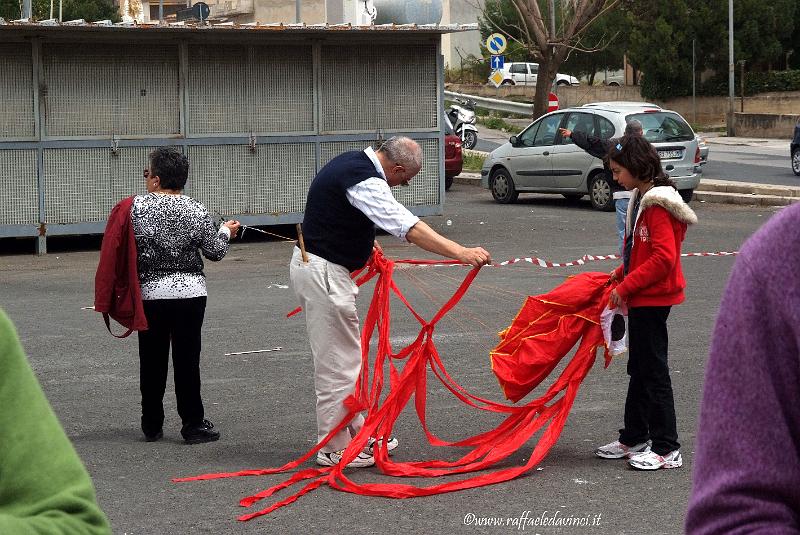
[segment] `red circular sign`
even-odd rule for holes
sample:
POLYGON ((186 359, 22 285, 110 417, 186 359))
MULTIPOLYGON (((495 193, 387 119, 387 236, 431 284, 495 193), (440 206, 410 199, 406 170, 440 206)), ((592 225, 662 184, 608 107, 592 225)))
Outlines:
POLYGON ((548 113, 551 112, 555 111, 559 109, 559 102, 557 97, 553 92, 549 93, 549 99, 547 111, 548 113))

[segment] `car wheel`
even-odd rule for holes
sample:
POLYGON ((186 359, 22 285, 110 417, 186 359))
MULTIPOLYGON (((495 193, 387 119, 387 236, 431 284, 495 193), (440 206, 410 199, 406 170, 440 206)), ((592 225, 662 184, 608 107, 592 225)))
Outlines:
POLYGON ((493 197, 498 203, 505 204, 512 203, 516 201, 519 195, 515 188, 515 186, 510 174, 506 169, 499 169, 492 175, 491 184, 491 189, 493 197))
POLYGON ((500 84, 503 85, 515 85, 515 83, 511 80, 505 80, 500 84))
POLYGON ((800 176, 800 148, 793 150, 792 157, 792 169, 795 175, 800 176))
POLYGON ((692 200, 694 191, 693 189, 686 189, 682 190, 678 190, 682 198, 687 204, 692 200))
POLYGON ((478 140, 477 133, 471 130, 464 131, 463 147, 467 149, 473 149, 476 145, 478 140))
POLYGON ((614 81, 615 82, 610 82, 608 85, 612 87, 620 87, 620 85, 619 83, 614 81))
POLYGON ((613 196, 612 187, 605 173, 597 173, 590 178, 589 187, 589 193, 591 204, 596 210, 607 211, 614 211, 615 207, 613 196))
POLYGON ((566 86, 570 85, 569 81, 561 80, 557 82, 557 86, 566 86))
POLYGON ((454 177, 452 176, 446 176, 445 179, 445 190, 448 191, 451 187, 453 183, 454 177))

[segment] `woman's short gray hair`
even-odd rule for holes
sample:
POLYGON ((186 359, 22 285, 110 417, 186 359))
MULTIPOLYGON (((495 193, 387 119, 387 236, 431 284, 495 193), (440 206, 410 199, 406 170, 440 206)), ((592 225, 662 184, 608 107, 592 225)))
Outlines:
POLYGON ((410 170, 420 170, 422 166, 422 150, 419 144, 412 139, 404 136, 395 136, 389 138, 379 146, 378 151, 384 153, 393 162, 410 170))

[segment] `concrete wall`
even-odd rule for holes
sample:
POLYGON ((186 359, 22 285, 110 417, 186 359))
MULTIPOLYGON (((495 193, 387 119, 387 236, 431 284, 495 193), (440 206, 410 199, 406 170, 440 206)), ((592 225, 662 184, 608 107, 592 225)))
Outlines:
MULTIPOLYGON (((205 0, 211 8, 212 18, 228 18, 238 23, 258 22, 263 23, 296 23, 296 0, 205 0)), ((301 21, 307 24, 352 22, 357 5, 356 0, 301 0, 301 21)), ((446 65, 458 66, 460 60, 459 53, 464 57, 471 55, 481 58, 481 39, 479 30, 442 34, 442 49, 446 65)), ((483 0, 442 0, 441 24, 476 24, 482 11, 483 0)), ((143 0, 147 2, 157 2, 157 0, 143 0)), ((184 0, 166 0, 182 2, 184 0)))
MULTIPOLYGON (((624 86, 620 87, 602 86, 583 86, 572 87, 557 87, 555 92, 559 99, 561 107, 577 106, 593 102, 610 101, 642 101, 638 87, 624 86)), ((502 86, 498 88, 488 84, 479 86, 463 84, 448 84, 447 89, 451 91, 493 98, 523 97, 532 101, 535 94, 535 86, 502 86)))
POLYGON ((786 139, 791 139, 793 134, 795 125, 800 121, 800 114, 779 114, 757 113, 735 113, 735 136, 744 137, 786 139))
MULTIPOLYGON (((696 97, 696 109, 692 104, 692 97, 684 97, 662 102, 661 105, 678 112, 693 123, 704 125, 723 125, 726 121, 726 114, 729 108, 729 97, 717 96, 713 97, 696 97)), ((791 114, 800 112, 800 92, 777 92, 775 93, 766 93, 750 97, 745 97, 743 107, 741 98, 734 98, 734 111, 740 114, 743 109, 745 114, 751 113, 760 114, 791 114)))
MULTIPOLYGON (((470 31, 447 34, 442 35, 442 47, 445 65, 451 67, 458 67, 460 63, 459 53, 465 58, 470 55, 481 58, 481 38, 479 30, 470 31)), ((443 0, 443 9, 442 24, 472 24, 477 23, 482 11, 483 0, 443 0)))
MULTIPOLYGON (((263 23, 296 23, 296 0, 206 0, 211 9, 211 14, 213 18, 227 17, 238 23, 258 22, 263 23)), ((326 6, 326 0, 301 0, 301 22, 308 24, 326 23, 326 13, 330 8, 336 20, 331 23, 341 22, 342 6, 326 6)))

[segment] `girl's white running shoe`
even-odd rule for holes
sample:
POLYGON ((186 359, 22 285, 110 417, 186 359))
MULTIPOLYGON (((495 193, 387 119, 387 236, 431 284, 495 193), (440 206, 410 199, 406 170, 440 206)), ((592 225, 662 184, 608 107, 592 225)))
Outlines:
POLYGON ((607 459, 617 459, 630 457, 636 454, 648 452, 650 451, 650 441, 632 446, 627 446, 618 441, 614 441, 614 442, 607 444, 596 449, 594 453, 599 457, 607 459))
POLYGON ((682 466, 682 457, 679 450, 675 450, 663 456, 650 451, 646 453, 636 455, 630 458, 628 462, 633 468, 641 470, 650 470, 678 468, 682 466))

